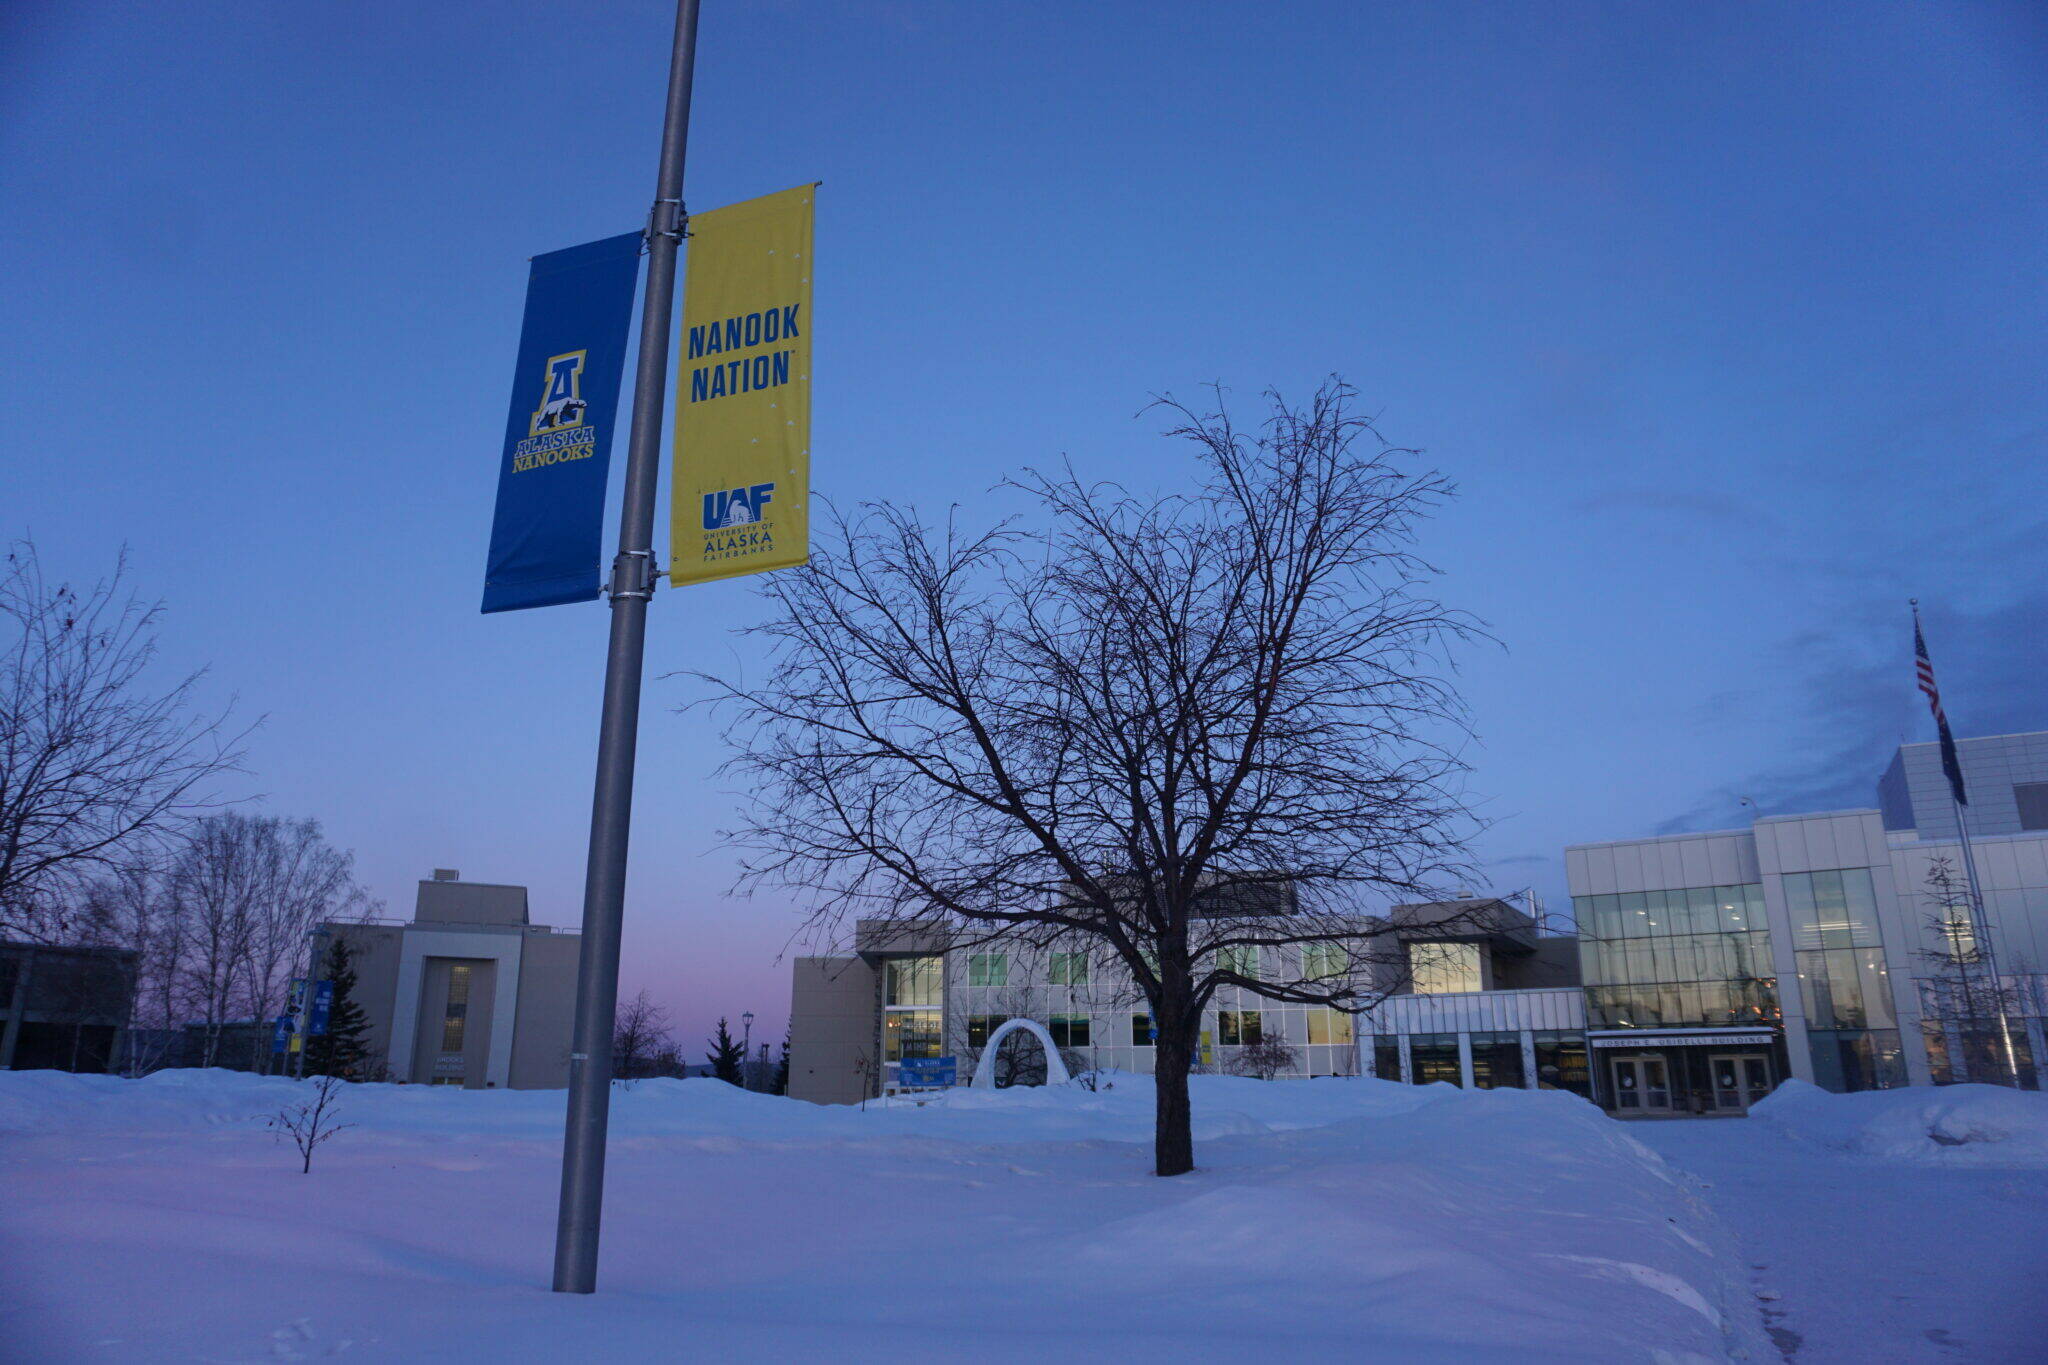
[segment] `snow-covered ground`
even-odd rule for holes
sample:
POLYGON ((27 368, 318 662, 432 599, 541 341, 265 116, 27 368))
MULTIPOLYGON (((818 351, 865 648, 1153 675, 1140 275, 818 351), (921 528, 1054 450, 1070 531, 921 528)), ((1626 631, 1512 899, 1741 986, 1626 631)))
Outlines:
POLYGON ((1790 1080, 1747 1120, 1648 1123, 1632 1130, 1673 1165, 1701 1182, 1701 1192, 1735 1233, 1776 1346, 1795 1365, 1868 1365, 1872 1362, 2035 1362, 2048 1360, 2048 1096, 1976 1085, 1837 1096, 1790 1080))
MULTIPOLYGON (((744 1094, 714 1081, 642 1082, 616 1097, 600 1292, 588 1298, 548 1293, 563 1095, 376 1086, 350 1089, 342 1117, 356 1125, 319 1153, 311 1176, 254 1121, 295 1097, 293 1083, 218 1072, 177 1072, 139 1080, 0 1072, 0 1359, 29 1361, 498 1360, 1254 1360, 1310 1354, 1361 1361, 1692 1362, 1775 1359, 1755 1289, 1805 1280, 1762 1272, 1713 1207, 1724 1181, 1688 1174, 1678 1131, 1752 1133, 1773 1161, 1840 1167, 1869 1162, 1758 1122, 1622 1126, 1562 1092, 1467 1092, 1365 1080, 1280 1082, 1196 1078, 1197 1174, 1168 1181, 1148 1176, 1151 1093, 1140 1077, 1106 1091, 953 1092, 943 1104, 857 1111, 744 1094)), ((1870 1294, 1879 1254, 1864 1248, 1833 1276, 1818 1257, 1812 1278, 1845 1314, 1870 1294)), ((1886 1228, 1904 1265, 1918 1228, 1886 1228)), ((1890 1163, 1905 1184, 1928 1168, 1890 1163)))

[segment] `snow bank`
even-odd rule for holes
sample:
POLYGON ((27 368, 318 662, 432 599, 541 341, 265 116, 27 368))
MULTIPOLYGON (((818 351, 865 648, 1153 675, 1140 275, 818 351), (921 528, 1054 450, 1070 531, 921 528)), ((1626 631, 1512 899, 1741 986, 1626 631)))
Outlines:
MULTIPOLYGON (((945 1091, 921 1103, 905 1098, 858 1107, 812 1105, 740 1090, 719 1080, 652 1079, 615 1085, 611 1114, 611 1134, 623 1138, 732 1136, 762 1139, 864 1138, 900 1134, 979 1142, 1150 1141, 1155 1097, 1149 1076, 1114 1074, 1095 1092, 1077 1086, 945 1091)), ((50 1071, 0 1073, 0 1132, 150 1131, 248 1126, 303 1097, 300 1082, 216 1069, 162 1071, 138 1080, 50 1071)), ((1195 1140, 1276 1132, 1408 1111, 1456 1090, 1448 1086, 1421 1088, 1374 1080, 1267 1082, 1237 1077, 1191 1077, 1195 1140)), ((351 1121, 389 1136, 467 1136, 560 1140, 566 1091, 469 1091, 447 1086, 351 1085, 346 1092, 351 1121)))
POLYGON ((1168 1181, 1148 1174, 1153 1091, 1146 1077, 1116 1077, 1111 1089, 955 1090, 933 1104, 827 1108, 742 1092, 712 1080, 638 1082, 615 1095, 600 1295, 588 1299, 547 1294, 564 1094, 350 1086, 340 1116, 356 1126, 322 1150, 309 1177, 254 1121, 303 1092, 289 1081, 216 1071, 166 1073, 143 1080, 0 1072, 0 1154, 13 1193, 0 1204, 0 1314, 25 1358, 157 1361, 326 1357, 391 1361, 728 1359, 1233 1360, 1278 1354, 1405 1362, 1708 1362, 1768 1358, 1740 1255, 1689 1185, 1619 1125, 1565 1092, 1474 1092, 1364 1080, 1193 1079, 1198 1172, 1168 1181))
POLYGON ((1788 1080, 1752 1110, 1752 1118, 1802 1141, 1878 1158, 1950 1166, 2048 1168, 2048 1095, 1977 1084, 1835 1094, 1798 1080, 1788 1080))

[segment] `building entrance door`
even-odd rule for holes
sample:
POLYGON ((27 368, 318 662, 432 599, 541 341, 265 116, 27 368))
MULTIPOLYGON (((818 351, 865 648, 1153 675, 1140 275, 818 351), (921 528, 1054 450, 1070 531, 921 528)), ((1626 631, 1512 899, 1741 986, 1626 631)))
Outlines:
POLYGON ((1709 1058, 1713 1106, 1717 1111, 1745 1112, 1770 1092, 1772 1067, 1769 1057, 1755 1055, 1716 1055, 1709 1058))
POLYGON ((1665 1059, 1658 1056, 1614 1057, 1612 1064, 1616 1110, 1623 1113, 1669 1113, 1671 1108, 1667 1069, 1665 1059))

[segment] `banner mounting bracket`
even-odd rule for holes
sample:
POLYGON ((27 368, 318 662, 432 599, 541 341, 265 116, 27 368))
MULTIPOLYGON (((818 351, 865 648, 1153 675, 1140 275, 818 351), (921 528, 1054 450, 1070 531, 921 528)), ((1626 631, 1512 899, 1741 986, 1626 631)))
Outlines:
POLYGON ((666 237, 679 242, 684 236, 687 217, 680 198, 665 198, 655 200, 651 210, 647 232, 650 237, 657 236, 666 237))
POLYGON ((651 550, 620 551, 614 561, 609 599, 615 604, 622 599, 651 600, 657 576, 651 550))

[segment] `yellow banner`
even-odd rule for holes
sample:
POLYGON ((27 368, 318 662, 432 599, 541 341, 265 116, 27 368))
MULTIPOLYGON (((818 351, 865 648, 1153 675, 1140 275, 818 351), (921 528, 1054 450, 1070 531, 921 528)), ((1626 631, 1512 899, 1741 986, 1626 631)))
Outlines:
POLYGON ((671 581, 677 586, 798 565, 808 559, 808 517, 813 210, 814 184, 691 216, 679 368, 672 497, 671 581))

